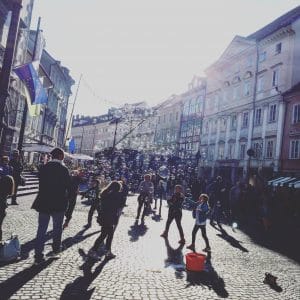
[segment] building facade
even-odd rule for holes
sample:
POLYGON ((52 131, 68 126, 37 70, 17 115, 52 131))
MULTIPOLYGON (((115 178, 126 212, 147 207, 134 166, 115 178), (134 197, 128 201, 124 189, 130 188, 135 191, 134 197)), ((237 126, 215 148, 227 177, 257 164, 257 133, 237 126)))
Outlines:
MULTIPOLYGON (((6 103, 4 122, 4 131, 2 143, 4 146, 4 152, 8 154, 17 142, 18 140, 21 116, 23 111, 26 99, 26 94, 24 85, 17 77, 12 74, 9 91, 9 96, 6 103)), ((13 67, 21 65, 25 63, 27 58, 27 49, 30 32, 30 26, 34 0, 24 0, 22 3, 22 8, 20 14, 20 21, 14 58, 13 67)), ((1 1, 0 8, 0 57, 1 65, 6 46, 11 18, 12 13, 11 10, 11 5, 10 1, 1 1)))
POLYGON ((181 123, 182 105, 181 96, 174 95, 155 108, 157 112, 157 116, 156 121, 157 121, 155 130, 154 143, 156 151, 162 154, 169 154, 174 153, 180 149, 178 143, 181 123))
POLYGON ((113 108, 109 109, 107 114, 100 116, 91 117, 89 116, 81 116, 77 115, 73 119, 71 135, 74 138, 76 147, 76 152, 93 156, 97 152, 111 147, 120 148, 125 148, 145 150, 145 148, 150 146, 151 135, 154 136, 154 126, 152 122, 149 128, 149 121, 151 117, 152 111, 145 102, 137 102, 139 103, 126 104, 119 108, 113 108))
POLYGON ((282 146, 281 159, 281 171, 286 175, 293 176, 300 176, 300 82, 283 95, 286 106, 285 118, 284 125, 282 146))
POLYGON ((73 117, 72 127, 71 132, 71 136, 75 142, 75 153, 79 153, 93 156, 97 152, 112 146, 113 134, 113 127, 111 123, 112 119, 112 115, 107 114, 96 117, 86 117, 77 115, 73 117))
POLYGON ((183 106, 181 117, 181 124, 180 126, 178 151, 179 157, 185 159, 187 158, 195 160, 195 158, 199 150, 200 143, 201 131, 204 108, 204 102, 206 90, 206 79, 195 76, 189 85, 188 91, 180 95, 183 106))
POLYGON ((277 19, 248 37, 236 36, 216 63, 212 65, 206 70, 207 78, 207 89, 201 146, 202 160, 202 170, 205 174, 213 176, 217 174, 225 176, 233 181, 240 177, 244 177, 249 174, 251 169, 260 172, 265 177, 270 177, 279 170, 285 108, 283 100, 282 93, 291 88, 294 83, 299 81, 299 53, 300 41, 299 37, 300 7, 299 7, 277 19), (254 156, 250 157, 246 153, 251 148, 254 152, 254 156))

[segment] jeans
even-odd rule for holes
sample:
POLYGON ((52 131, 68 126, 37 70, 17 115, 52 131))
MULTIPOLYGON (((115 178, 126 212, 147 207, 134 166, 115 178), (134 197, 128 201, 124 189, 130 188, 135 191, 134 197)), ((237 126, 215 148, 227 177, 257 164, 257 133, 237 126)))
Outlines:
POLYGON ((50 217, 52 217, 53 225, 53 245, 52 243, 53 252, 59 252, 60 250, 62 236, 62 232, 63 228, 62 227, 64 216, 64 212, 56 212, 51 214, 43 213, 39 213, 38 220, 38 227, 36 239, 35 244, 35 257, 37 258, 41 258, 43 257, 43 253, 47 230, 50 219, 50 217))
POLYGON ((112 225, 105 225, 107 226, 102 226, 100 235, 95 242, 93 247, 91 248, 95 251, 99 250, 100 245, 103 243, 104 239, 106 239, 106 249, 109 251, 111 251, 111 246, 114 233, 114 226, 112 225))
POLYGON ((98 215, 99 213, 99 201, 98 199, 94 199, 89 210, 88 215, 88 224, 91 225, 92 221, 92 219, 93 215, 96 210, 98 211, 98 215))
POLYGON ((142 208, 144 206, 141 220, 143 221, 147 212, 148 204, 145 198, 147 197, 147 195, 141 194, 138 197, 138 206, 137 215, 136 219, 139 219, 142 208))
POLYGON ((14 192, 11 198, 11 203, 14 204, 16 203, 17 195, 18 188, 18 184, 16 184, 15 183, 14 192))
POLYGON ((170 225, 175 218, 175 221, 177 225, 179 232, 181 240, 182 239, 184 239, 184 235, 181 223, 182 215, 182 213, 180 212, 173 213, 169 211, 168 216, 168 218, 166 224, 165 232, 168 233, 170 225))
POLYGON ((207 248, 208 246, 209 248, 209 243, 206 232, 206 225, 194 225, 194 227, 192 233, 192 245, 195 245, 196 235, 198 230, 201 229, 202 236, 205 242, 207 248))

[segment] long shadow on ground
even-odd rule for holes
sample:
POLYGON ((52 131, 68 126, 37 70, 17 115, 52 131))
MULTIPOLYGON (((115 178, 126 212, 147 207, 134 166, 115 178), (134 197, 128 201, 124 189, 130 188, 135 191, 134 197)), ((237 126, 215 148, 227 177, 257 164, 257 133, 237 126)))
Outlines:
POLYGON ((300 231, 295 228, 288 227, 283 223, 279 226, 274 226, 273 230, 269 232, 264 232, 260 226, 243 226, 239 229, 250 237, 253 242, 263 247, 283 255, 294 260, 300 265, 300 244, 299 239, 300 231))
POLYGON ((206 286, 210 289, 212 289, 219 297, 223 298, 227 298, 229 295, 225 287, 225 283, 223 279, 218 274, 214 268, 211 262, 211 256, 212 255, 208 254, 206 259, 205 266, 205 270, 201 272, 193 272, 187 271, 187 279, 188 285, 187 283, 186 288, 190 287, 195 285, 206 286))
POLYGON ((12 296, 28 282, 31 280, 43 270, 49 266, 55 259, 51 258, 46 261, 45 262, 38 265, 32 265, 29 267, 18 273, 1 283, 0 284, 0 289, 1 293, 0 295, 0 299, 8 299, 12 296))
POLYGON ((141 236, 145 235, 148 229, 148 227, 144 224, 138 224, 137 220, 130 228, 130 230, 128 230, 128 234, 130 237, 130 241, 132 242, 136 242, 141 236))
POLYGON ((175 271, 175 277, 178 279, 183 279, 184 276, 185 266, 182 250, 183 250, 184 244, 180 244, 177 248, 173 248, 170 244, 168 238, 165 238, 165 244, 167 252, 167 257, 164 262, 165 262, 165 266, 166 268, 170 267, 174 269, 175 271))
POLYGON ((105 259, 97 266, 93 272, 92 271, 93 266, 98 262, 88 257, 83 250, 80 250, 79 253, 86 261, 84 263, 81 267, 83 271, 83 275, 77 278, 66 286, 60 298, 62 300, 67 300, 71 299, 78 300, 86 300, 91 299, 95 289, 96 288, 88 289, 91 284, 97 277, 101 272, 109 260, 105 259))
POLYGON ((248 249, 247 249, 240 244, 243 242, 239 241, 232 236, 227 233, 223 227, 221 227, 220 232, 221 233, 216 235, 220 237, 223 239, 231 245, 231 246, 240 250, 243 252, 249 252, 248 249))

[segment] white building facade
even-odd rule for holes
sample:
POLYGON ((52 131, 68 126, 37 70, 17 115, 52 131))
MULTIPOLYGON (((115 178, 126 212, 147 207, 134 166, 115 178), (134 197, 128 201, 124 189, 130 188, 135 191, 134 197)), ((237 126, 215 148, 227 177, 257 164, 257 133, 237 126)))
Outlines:
POLYGON ((295 83, 299 82, 300 51, 300 7, 298 7, 248 37, 236 36, 219 59, 206 70, 207 78, 207 90, 201 144, 202 162, 202 172, 208 176, 222 175, 234 181, 238 178, 245 177, 251 169, 259 171, 264 177, 269 177, 280 169, 280 156, 285 108, 281 94, 292 87, 295 83), (246 152, 251 148, 255 154, 250 159, 246 152))

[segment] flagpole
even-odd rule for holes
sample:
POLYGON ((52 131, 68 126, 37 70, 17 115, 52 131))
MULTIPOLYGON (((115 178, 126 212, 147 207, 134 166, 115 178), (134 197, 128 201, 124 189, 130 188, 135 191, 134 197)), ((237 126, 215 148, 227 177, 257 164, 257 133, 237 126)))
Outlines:
MULTIPOLYGON (((28 105, 27 100, 25 100, 24 111, 23 109, 22 119, 19 136, 18 145, 17 149, 21 152, 22 151, 24 138, 25 131, 27 119, 28 109, 28 105)), ((39 17, 38 20, 37 29, 36 33, 34 46, 32 56, 32 61, 36 60, 35 59, 37 46, 40 27, 41 17, 39 17)))
POLYGON ((80 78, 79 79, 77 88, 73 104, 68 125, 65 137, 65 143, 64 143, 65 145, 69 134, 71 123, 72 125, 72 120, 74 112, 74 110, 77 99, 78 94, 81 81, 82 78, 82 74, 80 74, 80 78))

